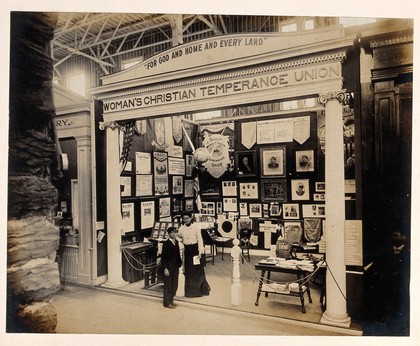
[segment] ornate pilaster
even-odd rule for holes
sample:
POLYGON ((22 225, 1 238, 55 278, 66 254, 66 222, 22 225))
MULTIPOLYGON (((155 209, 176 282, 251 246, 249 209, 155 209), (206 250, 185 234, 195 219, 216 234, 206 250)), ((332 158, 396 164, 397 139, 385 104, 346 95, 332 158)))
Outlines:
POLYGON ((120 185, 119 144, 119 131, 122 127, 114 122, 103 122, 99 124, 99 128, 106 131, 106 186, 107 222, 106 226, 107 232, 107 250, 108 278, 104 285, 108 287, 117 287, 126 283, 122 278, 121 232, 122 226, 121 211, 120 185))
POLYGON ((318 102, 325 107, 325 182, 326 188, 325 197, 326 217, 325 221, 326 255, 326 259, 328 266, 326 281, 326 289, 327 309, 321 319, 321 323, 349 328, 351 320, 347 313, 346 298, 346 277, 345 254, 345 207, 343 134, 342 105, 348 104, 349 100, 349 95, 343 91, 338 91, 319 96, 318 102))

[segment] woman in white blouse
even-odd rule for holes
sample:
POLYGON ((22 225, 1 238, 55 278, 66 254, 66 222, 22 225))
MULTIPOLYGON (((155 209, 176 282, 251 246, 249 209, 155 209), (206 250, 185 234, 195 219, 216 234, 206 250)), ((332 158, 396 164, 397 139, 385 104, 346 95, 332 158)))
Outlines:
POLYGON ((185 297, 200 297, 204 295, 209 295, 210 287, 206 280, 204 269, 204 262, 201 255, 204 255, 204 246, 200 227, 193 223, 193 218, 191 212, 184 212, 182 215, 182 220, 183 224, 178 231, 178 236, 184 248, 184 264, 185 286, 185 297))

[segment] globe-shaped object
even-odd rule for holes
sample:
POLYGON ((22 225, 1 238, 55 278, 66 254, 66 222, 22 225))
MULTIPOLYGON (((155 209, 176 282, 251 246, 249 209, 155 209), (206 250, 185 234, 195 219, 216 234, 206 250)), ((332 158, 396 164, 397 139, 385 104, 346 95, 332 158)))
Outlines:
POLYGON ((194 158, 197 163, 204 163, 208 161, 209 157, 209 153, 208 149, 204 147, 200 147, 195 150, 193 154, 194 158))

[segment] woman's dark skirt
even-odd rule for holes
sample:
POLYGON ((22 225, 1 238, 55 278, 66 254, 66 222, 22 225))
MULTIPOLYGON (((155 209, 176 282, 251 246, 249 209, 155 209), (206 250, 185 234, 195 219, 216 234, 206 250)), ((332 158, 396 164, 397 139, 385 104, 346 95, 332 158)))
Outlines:
POLYGON ((206 280, 204 269, 204 264, 202 259, 200 259, 200 264, 194 265, 193 260, 194 256, 198 255, 198 244, 193 244, 191 245, 185 245, 184 256, 184 264, 185 286, 185 297, 200 297, 204 295, 209 295, 210 287, 206 280))

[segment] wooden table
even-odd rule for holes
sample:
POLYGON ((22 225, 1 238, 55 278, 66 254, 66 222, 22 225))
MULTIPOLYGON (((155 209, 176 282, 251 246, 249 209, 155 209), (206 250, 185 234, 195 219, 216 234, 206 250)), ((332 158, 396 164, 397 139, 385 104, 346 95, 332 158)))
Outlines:
POLYGON ((281 294, 300 298, 301 306, 302 313, 306 313, 305 305, 304 300, 304 293, 307 292, 308 298, 310 303, 312 303, 312 299, 310 293, 309 280, 303 285, 299 280, 298 291, 285 290, 285 291, 267 289, 267 287, 263 287, 264 283, 270 283, 271 272, 275 272, 291 274, 295 274, 298 280, 303 278, 313 271, 298 268, 294 269, 285 267, 281 267, 274 264, 267 264, 259 263, 255 265, 255 269, 261 271, 261 272, 255 305, 258 306, 261 293, 264 292, 267 298, 269 293, 281 294), (267 272, 267 278, 265 276, 267 272))

